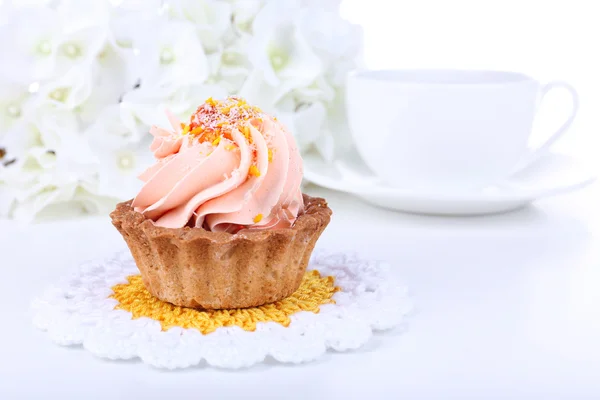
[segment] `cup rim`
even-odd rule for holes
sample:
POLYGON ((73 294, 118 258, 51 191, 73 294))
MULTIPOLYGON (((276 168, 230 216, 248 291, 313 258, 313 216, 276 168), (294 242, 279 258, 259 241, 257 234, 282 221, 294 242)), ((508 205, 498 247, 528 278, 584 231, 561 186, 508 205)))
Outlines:
POLYGON ((500 85, 515 84, 536 81, 531 77, 519 72, 497 70, 475 69, 371 69, 365 68, 352 71, 348 74, 348 80, 376 82, 390 84, 440 86, 467 86, 500 85))

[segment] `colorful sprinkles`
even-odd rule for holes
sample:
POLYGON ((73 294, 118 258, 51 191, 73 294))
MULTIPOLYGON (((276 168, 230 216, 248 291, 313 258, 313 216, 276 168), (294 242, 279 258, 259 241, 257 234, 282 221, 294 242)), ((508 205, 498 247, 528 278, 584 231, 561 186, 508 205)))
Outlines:
POLYGON ((210 141, 214 146, 218 145, 222 137, 232 140, 230 133, 232 129, 238 129, 251 144, 252 142, 250 124, 257 125, 261 123, 266 116, 260 108, 248 105, 246 101, 238 97, 232 96, 222 101, 211 98, 207 99, 205 103, 199 107, 190 119, 190 123, 183 126, 183 135, 191 134, 201 142, 210 141))

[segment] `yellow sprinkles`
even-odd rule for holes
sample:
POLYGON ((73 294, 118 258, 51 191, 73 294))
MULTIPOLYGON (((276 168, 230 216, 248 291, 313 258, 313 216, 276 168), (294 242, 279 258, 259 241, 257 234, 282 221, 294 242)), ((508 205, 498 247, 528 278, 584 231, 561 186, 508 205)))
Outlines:
POLYGON ((251 131, 249 126, 242 126, 240 129, 240 131, 249 143, 252 143, 252 140, 251 131))
POLYGON ((322 277, 318 271, 313 270, 306 273, 298 290, 288 298, 277 302, 257 307, 245 309, 221 310, 199 310, 177 306, 162 301, 156 298, 145 289, 140 274, 127 277, 129 283, 115 285, 112 289, 114 294, 110 296, 119 302, 114 308, 131 312, 134 319, 146 317, 159 321, 163 330, 178 326, 184 328, 196 328, 203 334, 214 332, 218 327, 238 326, 247 331, 255 331, 257 322, 275 322, 287 327, 291 323, 290 316, 301 311, 309 311, 317 314, 321 305, 326 304, 336 304, 332 297, 340 289, 334 285, 334 278, 330 276, 322 277))
POLYGON ((254 223, 259 223, 263 218, 263 214, 259 214, 255 216, 253 220, 254 223))

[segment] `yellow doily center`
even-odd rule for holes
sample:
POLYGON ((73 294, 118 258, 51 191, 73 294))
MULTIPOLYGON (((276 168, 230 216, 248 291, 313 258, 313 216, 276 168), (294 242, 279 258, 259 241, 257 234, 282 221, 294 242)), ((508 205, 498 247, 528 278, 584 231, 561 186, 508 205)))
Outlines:
POLYGON ((134 319, 142 317, 148 317, 160 322, 163 330, 176 326, 187 328, 195 328, 204 334, 211 333, 220 327, 233 326, 238 326, 248 331, 255 331, 257 322, 277 322, 287 327, 290 323, 290 315, 300 311, 310 311, 318 314, 320 305, 336 303, 332 298, 333 294, 341 289, 334 286, 334 280, 333 276, 321 277, 318 271, 313 270, 306 273, 298 290, 286 299, 273 303, 253 308, 224 310, 199 310, 177 306, 161 301, 148 292, 144 286, 140 274, 127 277, 129 283, 116 285, 112 288, 114 293, 111 297, 116 299, 119 303, 115 308, 131 312, 134 319))

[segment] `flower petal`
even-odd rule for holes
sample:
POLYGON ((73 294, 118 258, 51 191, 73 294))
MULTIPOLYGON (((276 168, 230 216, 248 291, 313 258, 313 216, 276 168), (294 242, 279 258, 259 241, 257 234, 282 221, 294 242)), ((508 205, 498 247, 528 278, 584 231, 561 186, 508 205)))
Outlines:
POLYGON ((230 28, 232 13, 232 6, 226 2, 210 0, 170 0, 165 3, 171 10, 171 14, 176 17, 186 19, 194 24, 196 28, 204 49, 208 52, 216 52, 222 44, 222 38, 230 28))
POLYGON ((306 151, 313 142, 320 136, 325 122, 326 114, 326 110, 323 104, 319 102, 316 102, 311 105, 302 109, 297 112, 278 112, 277 114, 282 123, 288 127, 296 139, 298 146, 301 151, 306 151))

